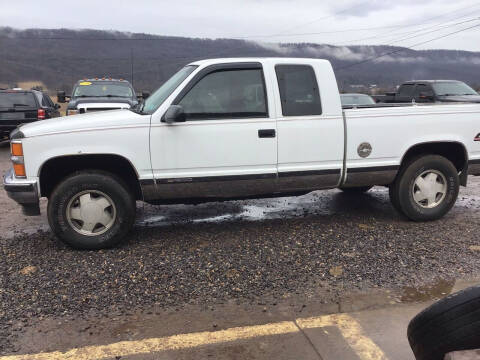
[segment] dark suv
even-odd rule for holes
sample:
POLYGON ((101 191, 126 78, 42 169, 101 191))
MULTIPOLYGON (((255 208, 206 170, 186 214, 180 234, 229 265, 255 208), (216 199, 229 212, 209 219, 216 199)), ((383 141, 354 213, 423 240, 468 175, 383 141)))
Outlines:
POLYGON ((37 90, 24 90, 14 89, 12 90, 0 90, 0 139, 8 138, 10 132, 20 125, 25 123, 52 118, 60 116, 59 110, 60 106, 54 103, 47 94, 37 90))

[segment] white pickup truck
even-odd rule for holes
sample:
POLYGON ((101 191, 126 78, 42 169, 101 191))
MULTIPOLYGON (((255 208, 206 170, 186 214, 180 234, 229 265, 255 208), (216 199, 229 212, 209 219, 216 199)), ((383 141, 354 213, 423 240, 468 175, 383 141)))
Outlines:
POLYGON ((448 212, 456 200, 460 185, 466 185, 468 174, 480 175, 480 105, 469 104, 366 108, 343 111, 334 73, 329 61, 314 59, 260 58, 201 60, 184 67, 136 109, 100 112, 37 122, 23 126, 12 133, 11 144, 13 168, 4 178, 4 186, 9 196, 21 205, 26 215, 39 215, 39 197, 48 197, 48 219, 53 232, 66 243, 77 248, 96 249, 116 245, 134 224, 137 199, 156 204, 185 203, 304 194, 318 189, 339 188, 349 192, 366 191, 373 185, 388 185, 393 206, 412 220, 423 221, 438 219, 448 212))

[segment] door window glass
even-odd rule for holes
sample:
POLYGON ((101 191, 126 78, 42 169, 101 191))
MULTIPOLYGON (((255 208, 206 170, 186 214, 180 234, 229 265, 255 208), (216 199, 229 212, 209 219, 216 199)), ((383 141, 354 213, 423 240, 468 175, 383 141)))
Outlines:
POLYGON ((182 99, 178 104, 183 107, 187 120, 260 117, 268 117, 265 88, 263 78, 262 69, 235 69, 233 70, 225 70, 213 72, 202 78, 182 99))

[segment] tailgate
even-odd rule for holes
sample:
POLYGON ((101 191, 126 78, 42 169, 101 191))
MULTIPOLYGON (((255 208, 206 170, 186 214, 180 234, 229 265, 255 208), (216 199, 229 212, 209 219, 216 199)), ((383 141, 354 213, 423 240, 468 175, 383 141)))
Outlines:
POLYGON ((12 121, 17 122, 19 121, 24 122, 28 122, 37 120, 37 110, 33 109, 19 110, 20 109, 12 110, 4 110, 0 109, 0 120, 1 124, 5 125, 7 123, 12 121))

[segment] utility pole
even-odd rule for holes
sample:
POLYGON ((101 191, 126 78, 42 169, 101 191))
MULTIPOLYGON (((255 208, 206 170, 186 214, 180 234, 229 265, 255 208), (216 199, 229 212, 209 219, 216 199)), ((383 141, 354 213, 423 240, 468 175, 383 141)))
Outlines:
POLYGON ((134 62, 133 47, 131 47, 131 55, 130 53, 131 57, 131 84, 133 87, 134 81, 134 62))

